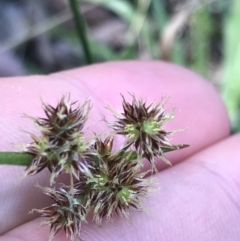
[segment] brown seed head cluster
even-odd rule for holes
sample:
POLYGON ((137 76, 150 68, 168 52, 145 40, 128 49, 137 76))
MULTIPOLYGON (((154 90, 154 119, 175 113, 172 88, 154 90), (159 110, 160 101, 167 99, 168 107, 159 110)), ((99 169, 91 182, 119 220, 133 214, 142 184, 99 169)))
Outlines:
POLYGON ((81 201, 76 197, 75 193, 69 194, 64 188, 60 188, 56 190, 52 188, 44 188, 40 187, 44 193, 50 197, 54 202, 54 204, 48 207, 41 209, 37 209, 31 210, 40 213, 42 217, 50 218, 40 224, 43 225, 49 225, 51 231, 49 239, 51 241, 54 236, 63 228, 66 234, 66 237, 72 240, 80 233, 81 223, 82 221, 86 221, 85 219, 86 215, 86 211, 85 206, 81 205, 81 201))
POLYGON ((79 160, 83 159, 94 154, 93 148, 91 147, 93 143, 85 140, 82 130, 87 119, 90 108, 89 100, 79 107, 73 108, 75 102, 71 103, 69 95, 62 98, 56 108, 44 103, 43 104, 44 111, 46 115, 46 118, 32 118, 41 132, 41 136, 39 137, 32 135, 33 142, 26 147, 26 152, 34 155, 35 157, 25 171, 25 175, 33 175, 41 171, 46 167, 49 169, 52 174, 51 179, 52 184, 54 180, 62 171, 72 174, 77 178, 79 175, 79 160))
POLYGON ((118 134, 126 136, 126 144, 133 144, 140 158, 146 158, 154 165, 156 156, 161 159, 168 164, 172 165, 165 156, 163 153, 187 147, 189 145, 173 145, 170 140, 169 135, 173 133, 163 129, 163 125, 167 122, 173 118, 173 109, 171 113, 166 113, 164 108, 166 101, 164 102, 164 98, 158 103, 154 105, 154 103, 147 105, 145 100, 141 99, 137 101, 136 96, 132 95, 132 103, 128 103, 123 96, 123 113, 117 113, 114 111, 112 111, 117 120, 108 123, 111 128, 118 134))
POLYGON ((40 137, 31 134, 33 142, 26 147, 26 152, 31 153, 34 157, 25 172, 25 176, 36 174, 46 167, 52 172, 50 181, 53 185, 54 178, 63 172, 69 174, 70 186, 66 186, 40 189, 53 200, 53 205, 40 209, 34 209, 43 216, 49 218, 41 224, 50 226, 51 233, 49 241, 63 228, 68 238, 73 241, 75 237, 80 235, 81 223, 85 222, 89 213, 93 214, 93 221, 100 225, 105 221, 112 219, 114 213, 129 218, 130 209, 143 210, 141 199, 147 195, 151 183, 146 177, 152 170, 141 172, 142 159, 146 158, 154 165, 156 156, 168 162, 164 155, 165 152, 183 148, 188 145, 173 145, 167 136, 172 132, 166 132, 162 127, 165 122, 172 118, 172 113, 165 114, 164 103, 146 105, 143 99, 137 100, 133 94, 133 99, 130 105, 123 96, 123 107, 124 113, 120 114, 114 113, 116 120, 108 125, 113 128, 116 134, 124 135, 127 139, 121 148, 113 152, 114 135, 109 136, 103 140, 97 136, 88 141, 84 138, 83 128, 90 110, 90 104, 87 100, 82 106, 74 107, 75 102, 71 103, 69 95, 62 98, 56 108, 44 103, 42 104, 47 118, 32 118, 39 128, 41 133, 40 137))
POLYGON ((136 159, 136 153, 133 151, 128 151, 124 149, 120 149, 117 153, 111 153, 113 138, 108 136, 103 142, 99 139, 96 140, 95 147, 99 155, 97 160, 87 160, 81 164, 81 169, 79 181, 75 183, 75 187, 79 194, 84 196, 86 205, 93 209, 94 216, 93 218, 97 224, 101 224, 103 219, 110 220, 115 212, 126 217, 129 217, 129 208, 132 207, 138 210, 142 209, 139 199, 147 194, 149 183, 144 177, 146 176, 146 172, 143 173, 139 172, 139 163, 136 159))

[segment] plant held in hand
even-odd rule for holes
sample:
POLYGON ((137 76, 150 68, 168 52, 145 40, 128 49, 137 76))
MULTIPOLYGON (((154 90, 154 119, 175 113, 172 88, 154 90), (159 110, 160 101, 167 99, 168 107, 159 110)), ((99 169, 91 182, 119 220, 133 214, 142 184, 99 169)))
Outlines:
POLYGON ((50 225, 50 234, 49 241, 63 228, 68 238, 73 241, 76 236, 80 236, 82 222, 86 222, 89 213, 93 214, 93 221, 100 225, 104 220, 108 221, 113 218, 114 212, 129 219, 131 209, 143 211, 141 199, 147 196, 151 182, 145 177, 152 173, 151 169, 143 172, 141 168, 144 158, 148 159, 155 169, 156 158, 161 158, 165 163, 171 164, 164 155, 167 152, 184 148, 189 145, 175 145, 170 142, 169 135, 174 132, 163 130, 163 125, 173 117, 173 112, 165 113, 165 104, 164 99, 156 104, 152 103, 147 105, 145 100, 139 99, 132 95, 132 102, 128 103, 122 95, 123 112, 119 114, 112 110, 116 121, 106 122, 114 130, 114 134, 107 136, 103 141, 97 134, 89 140, 85 138, 83 129, 88 117, 91 106, 89 101, 85 101, 82 105, 76 107, 76 102, 70 102, 70 94, 62 97, 56 107, 42 103, 46 118, 36 118, 30 117, 35 123, 40 131, 39 137, 31 133, 32 143, 25 146, 25 154, 30 154, 32 158, 25 171, 24 176, 35 175, 47 167, 51 173, 50 181, 51 187, 38 187, 53 200, 53 204, 45 208, 32 210, 41 214, 41 216, 47 218, 41 225, 50 225), (113 143, 115 134, 125 135, 125 142, 117 151, 113 151, 113 143), (62 173, 69 175, 69 185, 54 183, 54 179, 62 173))

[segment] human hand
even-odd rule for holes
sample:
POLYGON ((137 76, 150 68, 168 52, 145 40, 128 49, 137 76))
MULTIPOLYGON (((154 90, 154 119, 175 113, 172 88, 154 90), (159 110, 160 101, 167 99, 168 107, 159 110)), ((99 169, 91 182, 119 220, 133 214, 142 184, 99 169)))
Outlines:
MULTIPOLYGON (((48 76, 38 76, 1 79, 0 84, 1 99, 0 103, 1 112, 0 121, 1 137, 0 150, 14 150, 14 143, 29 143, 30 137, 20 130, 35 132, 32 124, 27 118, 21 118, 22 114, 26 113, 32 116, 44 116, 41 107, 40 97, 49 104, 56 104, 63 94, 70 92, 72 100, 84 101, 89 96, 92 100, 93 107, 86 125, 89 129, 88 134, 101 132, 107 130, 105 123, 100 121, 104 115, 108 120, 111 116, 104 107, 108 104, 117 110, 121 110, 121 93, 128 97, 128 92, 133 93, 137 96, 147 97, 148 102, 160 100, 162 96, 171 96, 166 108, 177 107, 176 117, 166 125, 166 129, 173 130, 181 128, 188 128, 185 132, 174 135, 173 143, 180 144, 191 144, 188 148, 167 154, 174 167, 168 167, 163 163, 158 161, 158 168, 160 172, 156 175, 160 189, 150 194, 148 199, 144 200, 144 206, 149 209, 148 213, 131 212, 130 222, 116 216, 113 221, 106 224, 102 228, 90 223, 82 226, 82 237, 87 241, 103 240, 108 241, 122 240, 127 241, 184 240, 219 240, 240 240, 238 203, 240 199, 239 185, 240 161, 239 141, 240 135, 229 137, 229 122, 226 111, 216 91, 204 80, 188 70, 162 62, 133 62, 126 62, 101 64, 55 74, 48 76)), ((43 186, 48 186, 49 174, 47 170, 16 184, 24 169, 16 166, 0 166, 0 216, 1 220, 0 229, 0 241, 46 241, 49 235, 49 227, 39 228, 40 219, 35 215, 27 215, 32 208, 42 208, 49 204, 50 200, 35 187, 36 182, 43 186)), ((66 240, 64 233, 60 232, 55 238, 56 241, 66 240)), ((121 138, 115 138, 115 144, 121 146, 121 138)))

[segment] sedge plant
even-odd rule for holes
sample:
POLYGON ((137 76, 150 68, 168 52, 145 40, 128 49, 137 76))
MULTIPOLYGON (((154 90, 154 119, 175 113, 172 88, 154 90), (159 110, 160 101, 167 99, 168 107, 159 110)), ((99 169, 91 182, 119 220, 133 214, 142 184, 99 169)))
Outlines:
POLYGON ((122 95, 122 112, 117 112, 109 107, 108 109, 113 113, 113 121, 104 120, 111 130, 107 136, 96 134, 90 139, 86 139, 84 128, 92 105, 88 99, 82 104, 70 101, 70 94, 64 95, 55 107, 42 102, 45 117, 30 117, 36 125, 40 133, 38 136, 31 134, 32 143, 26 145, 23 153, 16 154, 15 158, 20 157, 24 166, 28 163, 23 176, 35 175, 46 168, 51 172, 49 188, 38 186, 46 196, 52 199, 52 205, 38 209, 33 209, 32 212, 36 212, 46 218, 41 224, 50 226, 50 232, 49 241, 63 228, 67 237, 72 241, 77 237, 81 238, 81 227, 91 214, 93 221, 100 226, 103 221, 108 221, 112 219, 115 213, 128 219, 132 210, 142 211, 144 208, 142 204, 142 198, 146 197, 151 187, 151 181, 145 177, 157 171, 156 162, 161 160, 168 164, 172 163, 165 157, 166 152, 183 149, 189 145, 176 145, 171 143, 169 136, 175 132, 163 130, 164 124, 173 118, 173 111, 166 113, 165 109, 166 99, 162 98, 161 102, 147 104, 143 98, 138 99, 132 94, 132 101, 128 102, 122 95), (117 151, 113 150, 114 139, 116 135, 124 135, 125 141, 117 151), (69 176, 69 184, 62 184, 56 183, 56 177, 60 176, 63 172, 69 176), (150 162, 150 170, 142 170, 144 158, 150 162))

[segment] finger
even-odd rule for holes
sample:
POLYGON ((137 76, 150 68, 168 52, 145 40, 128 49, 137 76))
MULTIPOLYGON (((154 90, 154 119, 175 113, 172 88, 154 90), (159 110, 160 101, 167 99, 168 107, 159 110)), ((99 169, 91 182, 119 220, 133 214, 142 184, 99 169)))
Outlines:
MULTIPOLYGON (((240 204, 239 180, 240 172, 240 152, 239 148, 240 134, 219 143, 193 156, 180 164, 166 170, 158 174, 158 181, 160 189, 150 195, 149 199, 145 201, 145 206, 150 208, 150 213, 131 213, 130 224, 124 218, 114 217, 114 221, 103 225, 105 227, 99 227, 91 223, 83 226, 82 231, 82 237, 86 241, 136 241, 140 240, 151 241, 159 240, 170 241, 183 241, 187 240, 202 241, 225 241, 227 240, 236 241, 240 239, 240 232, 239 228, 240 214, 239 210, 240 204)), ((36 219, 6 234, 0 241, 7 241, 14 237, 24 237, 25 241, 32 240, 41 241, 46 240, 49 230, 46 228, 39 229, 38 226, 40 219, 36 219), (32 230, 35 230, 34 235, 32 230)), ((64 233, 60 232, 56 237, 56 241, 64 240, 64 233)))
POLYGON ((163 96, 171 96, 170 100, 166 107, 170 111, 173 107, 177 107, 177 111, 175 120, 169 122, 167 126, 168 130, 183 128, 188 128, 186 132, 178 134, 174 137, 175 143, 191 143, 191 147, 177 153, 179 154, 172 153, 171 160, 174 163, 183 159, 206 146, 215 142, 225 137, 229 134, 229 122, 225 108, 217 93, 209 83, 197 75, 192 72, 177 66, 171 64, 159 62, 132 62, 128 62, 101 64, 91 66, 70 71, 63 72, 49 76, 43 76, 2 79, 0 92, 3 97, 1 121, 2 125, 2 134, 5 138, 0 144, 0 149, 12 150, 15 143, 29 142, 29 137, 19 129, 34 131, 34 127, 30 120, 20 117, 25 113, 34 116, 43 115, 40 99, 41 96, 44 101, 51 104, 56 104, 65 92, 70 92, 73 100, 83 101, 88 97, 92 98, 93 108, 87 126, 92 126, 91 131, 102 131, 107 129, 105 123, 100 121, 105 114, 109 119, 113 115, 104 108, 109 105, 120 111, 122 110, 120 93, 126 94, 127 99, 131 99, 128 93, 135 93, 138 97, 143 96, 147 97, 149 103, 154 100, 158 101, 163 96), (213 133, 206 138, 206 134, 209 133, 210 127, 213 133))
MULTIPOLYGON (((226 111, 218 95, 211 85, 201 78, 193 73, 180 67, 160 62, 126 62, 124 63, 114 63, 102 64, 64 72, 50 76, 42 76, 2 79, 0 91, 2 99, 1 131, 5 141, 0 143, 0 148, 10 150, 14 149, 13 143, 30 143, 29 137, 19 129, 35 132, 31 122, 25 118, 21 118, 22 114, 26 113, 32 116, 42 116, 40 97, 45 101, 54 105, 66 91, 71 93, 73 100, 83 101, 90 96, 94 106, 90 115, 88 124, 90 132, 94 131, 99 133, 106 129, 105 123, 99 121, 105 113, 110 120, 110 116, 104 107, 110 103, 112 107, 121 110, 121 100, 119 93, 126 94, 130 91, 138 96, 147 96, 149 101, 158 100, 163 96, 171 95, 171 98, 167 106, 169 110, 176 105, 178 109, 176 119, 170 122, 167 127, 169 130, 187 127, 187 131, 174 137, 174 143, 189 143, 192 147, 168 155, 173 164, 178 162, 209 145, 226 137, 229 132, 229 123, 226 111)), ((34 187, 35 182, 41 185, 48 185, 49 175, 47 171, 26 180, 20 185, 15 184, 22 173, 23 167, 0 167, 1 174, 0 197, 1 212, 1 217, 6 217, 4 224, 0 226, 0 231, 4 232, 33 218, 26 214, 33 208, 39 208, 48 204, 49 200, 34 187), (15 218, 16 213, 19 218, 15 218)), ((160 164, 159 169, 166 167, 160 164)), ((120 144, 117 139, 116 143, 120 144)))

